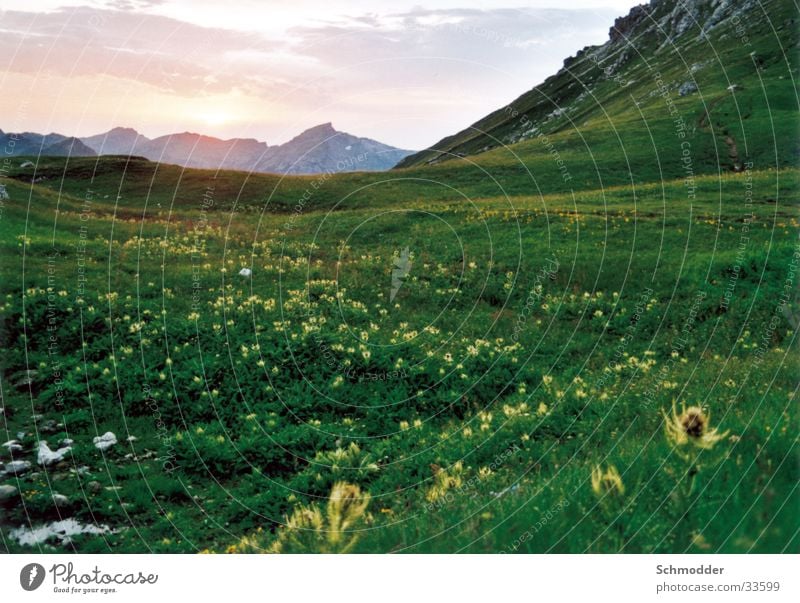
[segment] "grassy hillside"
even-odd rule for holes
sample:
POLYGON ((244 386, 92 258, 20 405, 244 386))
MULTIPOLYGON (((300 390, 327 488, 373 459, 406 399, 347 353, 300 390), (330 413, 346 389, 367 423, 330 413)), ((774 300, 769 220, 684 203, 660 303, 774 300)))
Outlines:
POLYGON ((556 150, 573 176, 572 182, 606 184, 682 176, 681 143, 690 144, 693 170, 702 174, 741 168, 743 162, 752 160, 757 167, 796 165, 798 157, 797 129, 778 126, 795 120, 797 107, 798 45, 797 8, 790 0, 767 0, 728 18, 703 36, 699 35, 701 26, 709 27, 701 12, 683 33, 659 23, 671 10, 685 15, 685 6, 663 1, 642 22, 623 28, 614 42, 587 48, 565 62, 565 67, 545 82, 466 129, 401 162, 398 167, 457 162, 483 152, 492 163, 525 163, 549 175, 555 171, 546 165, 556 150), (680 96, 681 86, 691 82, 697 90, 680 96), (686 137, 676 135, 683 127, 686 137))
MULTIPOLYGON (((2 480, 19 488, 22 504, 3 508, 3 547, 27 550, 10 536, 12 529, 66 517, 109 528, 108 534, 75 536, 71 545, 81 551, 311 550, 404 551, 795 551, 796 514, 791 496, 796 483, 796 333, 777 307, 797 244, 797 171, 762 171, 698 178, 698 199, 689 201, 682 180, 575 193, 454 200, 426 200, 412 180, 388 192, 375 185, 374 206, 337 210, 312 206, 299 213, 259 211, 271 179, 253 179, 236 212, 232 209, 243 175, 188 171, 137 162, 124 175, 119 161, 100 160, 94 182, 85 173, 91 163, 46 160, 55 177, 34 186, 10 180, 2 217, 4 429, 24 447, 14 458, 35 460, 37 440, 75 439, 70 455, 59 465, 2 480), (338 480, 371 494, 368 508, 352 507, 359 539, 330 542, 328 535, 279 527, 287 521, 304 527, 303 507, 320 503, 322 515, 339 512, 323 503, 338 480), (725 437, 708 450, 673 445, 665 436, 663 414, 676 402, 703 405, 725 437), (625 490, 594 493, 590 474, 596 466, 617 468, 625 490), (406 246, 412 254, 409 274, 390 302, 396 257, 406 246), (91 441, 110 430, 120 443, 101 453, 91 441), (67 506, 54 507, 53 491, 68 497, 67 506)), ((351 188, 366 175, 331 179, 330 190, 351 188)), ((298 191, 306 179, 286 183, 298 191)))

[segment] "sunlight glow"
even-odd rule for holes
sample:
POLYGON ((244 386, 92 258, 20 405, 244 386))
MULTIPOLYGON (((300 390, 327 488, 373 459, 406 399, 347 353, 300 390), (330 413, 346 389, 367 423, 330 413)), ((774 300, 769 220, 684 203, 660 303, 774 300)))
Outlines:
POLYGON ((233 120, 233 116, 228 112, 223 109, 215 108, 200 111, 195 114, 195 118, 199 121, 210 126, 217 126, 229 123, 233 120))

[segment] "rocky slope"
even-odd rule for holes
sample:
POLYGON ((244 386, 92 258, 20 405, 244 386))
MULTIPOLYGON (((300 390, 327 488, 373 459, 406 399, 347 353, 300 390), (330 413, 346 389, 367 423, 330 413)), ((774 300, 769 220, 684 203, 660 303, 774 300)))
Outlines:
POLYGON ((83 143, 101 155, 125 155, 132 154, 137 144, 148 143, 151 141, 132 128, 116 127, 110 131, 81 139, 83 143))
POLYGON ((41 155, 46 156, 96 156, 95 152, 78 139, 54 133, 44 135, 32 132, 12 133, 6 133, 0 130, 0 145, 4 150, 5 156, 18 156, 22 155, 35 156, 41 155))
POLYGON ((151 140, 140 136, 131 151, 125 154, 143 156, 154 161, 198 168, 252 170, 260 158, 268 149, 267 144, 253 139, 241 139, 237 138, 224 140, 195 133, 184 132, 159 137, 151 140))
MULTIPOLYGON (((606 103, 624 95, 635 99, 636 105, 629 101, 622 111, 627 111, 659 94, 657 76, 663 75, 663 85, 670 94, 685 96, 697 92, 702 83, 727 74, 724 68, 727 63, 752 56, 758 67, 751 70, 752 84, 758 86, 758 69, 763 69, 770 59, 757 53, 752 40, 760 35, 770 39, 773 48, 776 34, 790 47, 797 43, 796 10, 788 0, 745 1, 721 0, 652 0, 649 4, 636 6, 625 16, 618 18, 610 29, 608 41, 603 45, 587 47, 565 60, 563 68, 536 87, 465 129, 436 143, 429 148, 404 159, 397 167, 407 167, 431 164, 480 153, 540 136, 570 130, 587 119, 600 116, 610 119, 623 114, 616 105, 617 114, 605 115, 606 103)), ((782 59, 777 52, 771 59, 777 63, 782 59)))
POLYGON ((379 171, 391 168, 412 152, 395 148, 367 138, 362 138, 336 131, 329 122, 307 130, 283 145, 271 147, 258 164, 258 171, 284 174, 296 174, 353 171, 379 171))

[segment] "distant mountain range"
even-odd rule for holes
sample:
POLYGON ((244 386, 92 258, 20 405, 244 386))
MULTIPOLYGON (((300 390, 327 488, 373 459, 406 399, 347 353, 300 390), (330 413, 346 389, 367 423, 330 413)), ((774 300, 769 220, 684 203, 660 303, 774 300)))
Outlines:
POLYGON ((16 156, 24 155, 61 156, 69 155, 84 156, 94 156, 98 154, 78 139, 55 133, 44 135, 32 132, 13 133, 6 133, 0 130, 0 144, 5 150, 5 155, 16 156))
POLYGON ((309 129, 284 144, 272 146, 252 138, 236 138, 225 140, 190 132, 177 133, 150 139, 130 128, 118 127, 101 134, 80 138, 70 137, 55 133, 45 135, 31 132, 7 133, 0 130, 0 144, 11 156, 79 156, 120 155, 141 156, 150 160, 196 168, 241 170, 285 174, 309 174, 351 171, 378 171, 390 169, 412 152, 335 130, 330 122, 309 129))

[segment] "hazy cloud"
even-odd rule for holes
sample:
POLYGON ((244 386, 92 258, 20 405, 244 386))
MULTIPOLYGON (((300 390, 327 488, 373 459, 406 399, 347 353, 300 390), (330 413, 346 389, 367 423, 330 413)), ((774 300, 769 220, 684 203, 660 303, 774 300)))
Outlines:
POLYGON ((6 72, 37 76, 115 78, 147 85, 162 93, 191 97, 231 94, 260 98, 294 112, 297 123, 336 120, 382 123, 377 132, 364 132, 377 138, 390 127, 385 123, 394 117, 431 119, 432 126, 424 127, 426 136, 434 137, 464 126, 536 84, 559 68, 564 58, 588 42, 603 42, 615 11, 536 9, 414 8, 393 12, 355 11, 324 11, 314 19, 299 19, 280 31, 258 31, 257 23, 248 31, 201 26, 146 10, 159 2, 135 0, 108 0, 99 7, 59 8, 45 12, 5 11, 0 18, 0 64, 6 72))

